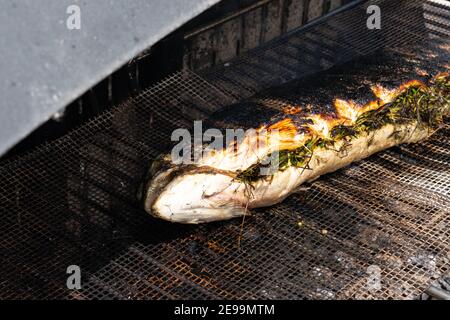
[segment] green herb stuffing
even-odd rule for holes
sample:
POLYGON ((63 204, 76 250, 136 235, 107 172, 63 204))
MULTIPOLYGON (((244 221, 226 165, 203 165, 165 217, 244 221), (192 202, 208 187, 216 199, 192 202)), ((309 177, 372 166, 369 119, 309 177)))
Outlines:
MULTIPOLYGON (((353 125, 345 125, 341 124, 337 125, 331 130, 329 139, 325 139, 316 137, 311 137, 303 146, 290 150, 282 150, 278 151, 278 170, 282 171, 292 166, 300 168, 308 169, 308 164, 316 148, 333 148, 336 142, 343 140, 348 142, 357 137, 362 133, 367 133, 379 129, 388 124, 400 125, 411 123, 417 121, 419 125, 423 125, 432 129, 437 129, 443 121, 443 116, 450 111, 450 77, 447 75, 435 79, 431 86, 425 88, 420 86, 410 87, 400 94, 393 102, 381 106, 377 109, 368 111, 360 115, 353 125)), ((236 179, 245 183, 251 183, 261 179, 267 179, 271 175, 261 175, 261 170, 266 164, 271 162, 266 159, 274 156, 274 154, 269 154, 265 160, 256 163, 245 170, 239 172, 236 179)))

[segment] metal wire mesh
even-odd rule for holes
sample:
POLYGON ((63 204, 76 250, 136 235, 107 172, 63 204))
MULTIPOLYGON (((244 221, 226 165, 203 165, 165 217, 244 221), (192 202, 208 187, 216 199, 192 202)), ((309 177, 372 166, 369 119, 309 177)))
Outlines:
POLYGON ((2 263, 0 275, 0 298, 38 299, 43 298, 78 299, 208 299, 227 298, 232 299, 365 298, 415 298, 435 279, 449 272, 450 129, 448 125, 428 141, 417 145, 394 148, 322 178, 277 206, 258 210, 246 219, 239 250, 237 241, 241 232, 241 220, 235 220, 196 226, 176 225, 153 219, 142 210, 135 195, 150 160, 169 149, 171 132, 177 128, 190 128, 193 120, 207 117, 220 108, 263 91, 262 100, 267 99, 266 89, 382 49, 394 50, 405 60, 415 60, 418 67, 433 71, 448 67, 448 26, 450 7, 442 1, 366 1, 357 5, 351 5, 312 26, 299 29, 221 68, 217 68, 199 76, 187 71, 177 73, 120 106, 106 113, 64 137, 0 167, 0 252, 2 263), (386 29, 369 33, 365 25, 365 9, 370 2, 382 6, 386 29), (66 286, 66 267, 77 264, 82 269, 82 289, 70 291, 66 286))

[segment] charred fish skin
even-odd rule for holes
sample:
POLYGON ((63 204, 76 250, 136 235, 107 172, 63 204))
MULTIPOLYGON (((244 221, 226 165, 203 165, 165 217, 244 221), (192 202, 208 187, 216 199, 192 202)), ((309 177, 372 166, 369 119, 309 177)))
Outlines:
MULTIPOLYGON (((295 84, 287 92, 294 92, 297 104, 290 110, 275 110, 268 108, 262 115, 270 117, 264 121, 264 127, 280 129, 287 140, 275 148, 269 143, 254 155, 251 138, 245 140, 237 152, 242 156, 241 161, 236 160, 236 155, 229 152, 208 156, 193 165, 169 165, 155 173, 149 178, 145 196, 145 210, 154 216, 168 221, 193 224, 228 219, 246 214, 248 209, 273 205, 280 202, 296 190, 302 183, 312 181, 325 174, 334 171, 378 152, 399 144, 419 142, 431 136, 439 127, 444 116, 450 114, 450 79, 448 74, 422 78, 414 72, 397 80, 400 73, 385 77, 382 71, 377 77, 364 77, 364 73, 357 68, 344 75, 334 72, 325 73, 317 82, 295 84), (261 159, 278 151, 279 169, 269 175, 260 175, 261 159), (296 86, 302 92, 295 92, 296 86), (321 93, 317 97, 317 87, 321 93), (314 106, 310 111, 308 105, 314 106)), ((232 106, 216 115, 216 120, 236 125, 259 127, 258 124, 248 124, 249 116, 232 117, 232 106)), ((265 97, 246 102, 250 109, 255 105, 264 106, 265 97)), ((272 99, 285 100, 275 89, 270 95, 272 99)))

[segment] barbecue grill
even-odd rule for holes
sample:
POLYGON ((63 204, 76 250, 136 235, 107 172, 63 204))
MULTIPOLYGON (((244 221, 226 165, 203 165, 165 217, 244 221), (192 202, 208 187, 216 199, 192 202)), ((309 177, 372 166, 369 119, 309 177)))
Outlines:
MULTIPOLYGON (((438 286, 449 276, 450 202, 450 127, 448 123, 427 142, 393 148, 319 179, 274 207, 254 210, 247 218, 193 226, 173 224, 155 219, 144 212, 137 197, 139 186, 152 159, 171 150, 171 132, 178 128, 191 128, 195 119, 213 119, 214 113, 226 106, 254 102, 280 107, 295 100, 302 90, 292 91, 290 85, 324 70, 356 62, 399 68, 410 66, 431 73, 449 71, 450 43, 450 2, 445 0, 371 1, 319 1, 320 15, 313 1, 292 1, 305 8, 299 21, 308 23, 283 29, 270 40, 256 45, 233 38, 232 25, 246 21, 281 1, 259 1, 215 21, 187 31, 178 39, 187 47, 181 69, 142 90, 134 91, 122 102, 58 138, 22 155, 5 159, 0 165, 0 251, 1 259, 0 298, 39 299, 259 299, 418 299, 428 289, 442 297, 446 292, 438 286), (79 266, 82 272, 82 289, 68 289, 66 269, 72 265, 79 266), (377 5, 381 10, 381 29, 368 29, 368 5, 377 5), (217 36, 218 29, 224 41, 212 47, 205 45, 211 35, 217 36)), ((256 24, 246 32, 257 32, 256 24)))

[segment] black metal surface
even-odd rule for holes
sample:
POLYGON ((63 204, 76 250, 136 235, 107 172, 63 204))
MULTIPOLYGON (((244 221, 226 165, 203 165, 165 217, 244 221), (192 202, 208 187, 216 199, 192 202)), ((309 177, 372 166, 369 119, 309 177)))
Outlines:
MULTIPOLYGON (((448 125, 427 142, 391 149, 314 182, 309 189, 292 196, 280 205, 255 211, 245 222, 239 248, 238 242, 242 221, 236 220, 197 226, 176 225, 153 219, 140 208, 136 193, 149 161, 170 147, 170 135, 175 128, 190 128, 193 120, 207 117, 218 109, 263 91, 262 98, 267 99, 266 89, 382 49, 396 52, 406 63, 413 58, 417 66, 431 67, 433 72, 448 68, 449 46, 447 33, 430 31, 423 19, 423 1, 381 1, 373 1, 385 7, 386 31, 371 33, 365 28, 365 3, 333 16, 311 27, 300 29, 224 67, 199 76, 189 72, 177 73, 133 99, 104 114, 64 137, 16 160, 3 163, 0 169, 0 254, 2 261, 0 276, 0 298, 123 299, 219 298, 276 299, 320 298, 325 299, 360 298, 416 298, 436 279, 449 272, 448 254, 449 240, 450 141, 448 125), (70 291, 66 286, 66 267, 77 264, 82 269, 82 289, 70 291), (372 286, 374 273, 380 281, 380 286, 372 286), (324 40, 337 42, 327 46, 324 40), (390 26, 388 22, 394 20, 398 23, 390 26), (325 37, 331 30, 335 36, 325 37)), ((445 20, 450 18, 450 8, 428 1, 445 20)))

